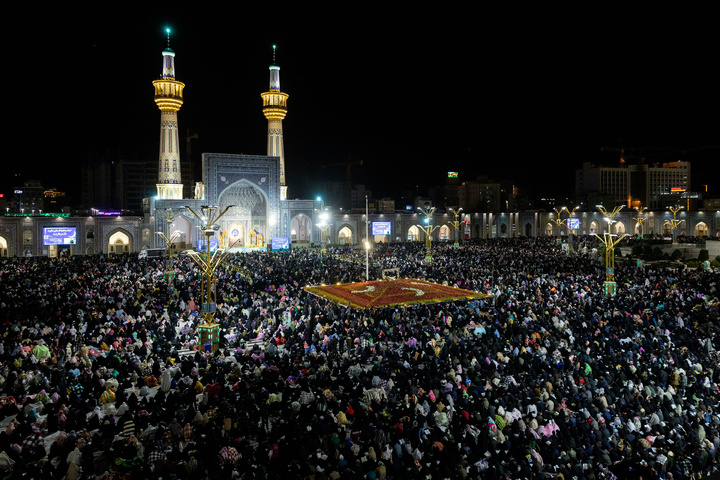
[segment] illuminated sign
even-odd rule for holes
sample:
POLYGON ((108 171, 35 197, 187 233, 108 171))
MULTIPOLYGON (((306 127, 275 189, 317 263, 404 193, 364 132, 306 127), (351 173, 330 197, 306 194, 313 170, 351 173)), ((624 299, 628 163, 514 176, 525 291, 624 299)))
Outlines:
POLYGON ((391 222, 372 222, 372 235, 391 235, 391 222))
POLYGON ((271 239, 271 251, 282 251, 290 249, 290 239, 287 237, 277 237, 271 239))
POLYGON ((578 218, 568 218, 567 221, 567 228, 571 230, 575 230, 580 228, 579 227, 580 219, 578 218))
POLYGON ((684 192, 685 190, 684 188, 678 187, 672 187, 671 190, 673 192, 684 192))
POLYGON ((449 177, 447 178, 458 178, 458 172, 448 172, 447 176, 449 177))
POLYGON ((43 245, 47 246, 50 245, 76 245, 76 227, 43 227, 43 245))
POLYGON ((17 194, 21 194, 24 192, 21 190, 14 190, 14 193, 17 194))

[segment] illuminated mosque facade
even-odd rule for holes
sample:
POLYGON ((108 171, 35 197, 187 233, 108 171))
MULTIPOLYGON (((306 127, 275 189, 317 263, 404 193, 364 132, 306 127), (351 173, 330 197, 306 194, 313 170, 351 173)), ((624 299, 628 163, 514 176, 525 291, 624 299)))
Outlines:
MULTIPOLYGON (((366 236, 373 242, 401 242, 426 240, 422 225, 424 219, 419 213, 358 214, 328 211, 321 199, 289 199, 283 139, 283 121, 287 113, 288 94, 280 88, 280 67, 273 62, 269 68, 269 88, 261 94, 262 110, 268 122, 267 155, 245 155, 222 153, 203 153, 202 158, 202 181, 195 185, 193 198, 183 198, 183 183, 180 153, 178 113, 183 104, 184 84, 176 79, 175 54, 169 46, 162 53, 162 74, 153 84, 155 101, 160 111, 160 130, 157 187, 156 196, 144 200, 142 216, 71 216, 67 214, 7 214, 0 218, 0 256, 49 256, 135 253, 147 248, 165 248, 168 244, 175 251, 218 247, 248 251, 266 249, 273 241, 290 246, 311 246, 323 243, 354 246, 364 245, 366 236), (202 211, 209 206, 225 213, 213 227, 212 238, 203 222, 202 211)), ((678 234, 717 237, 720 233, 720 211, 696 212, 645 212, 643 222, 639 222, 637 212, 628 209, 620 213, 609 227, 601 212, 548 212, 534 211, 499 213, 462 213, 458 217, 446 212, 436 212, 431 221, 438 227, 431 232, 432 241, 472 238, 559 236, 600 234, 610 228, 614 234, 671 233, 668 225, 679 224, 678 234)))

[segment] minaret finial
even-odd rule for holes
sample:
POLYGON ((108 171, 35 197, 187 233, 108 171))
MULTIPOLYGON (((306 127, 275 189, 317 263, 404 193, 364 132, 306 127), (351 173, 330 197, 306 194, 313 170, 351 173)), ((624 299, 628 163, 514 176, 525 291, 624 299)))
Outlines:
POLYGON ((276 45, 274 45, 272 46, 273 50, 273 65, 276 64, 276 45))
POLYGON ((168 48, 170 48, 170 37, 171 29, 168 27, 166 27, 167 43, 168 48))

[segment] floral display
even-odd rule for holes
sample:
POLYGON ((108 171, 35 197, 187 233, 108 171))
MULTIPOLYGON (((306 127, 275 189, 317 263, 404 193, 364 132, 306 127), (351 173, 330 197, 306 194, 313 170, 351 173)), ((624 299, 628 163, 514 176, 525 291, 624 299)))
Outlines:
POLYGON ((482 298, 490 295, 472 291, 433 283, 416 279, 396 279, 344 284, 317 286, 309 286, 304 289, 310 293, 326 298, 337 303, 358 308, 370 308, 423 303, 435 303, 482 298))

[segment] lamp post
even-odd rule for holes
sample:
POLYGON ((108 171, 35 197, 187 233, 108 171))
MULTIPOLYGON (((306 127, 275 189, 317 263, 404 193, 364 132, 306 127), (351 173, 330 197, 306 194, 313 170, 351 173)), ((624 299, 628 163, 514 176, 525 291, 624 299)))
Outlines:
POLYGON ((623 208, 622 206, 616 207, 610 214, 601 204, 596 207, 605 215, 605 219, 608 223, 608 232, 604 232, 602 237, 595 235, 605 247, 605 262, 606 270, 605 295, 615 295, 617 289, 617 285, 615 281, 614 266, 615 253, 614 252, 615 247, 628 235, 624 232, 619 238, 613 239, 618 236, 611 233, 612 223, 616 223, 612 218, 623 208))
MULTIPOLYGON (((641 240, 644 236, 644 227, 643 223, 648 218, 644 217, 635 217, 635 219, 637 223, 640 227, 640 233, 639 237, 641 240)), ((643 215, 643 214, 647 209, 647 207, 635 207, 638 213, 638 215, 643 215)))
POLYGON ((459 239, 458 241, 460 225, 463 223, 458 220, 459 214, 463 210, 460 206, 458 209, 450 209, 451 213, 453 213, 454 217, 454 221, 450 222, 453 227, 455 231, 454 248, 459 248, 459 239))
POLYGON ((181 208, 173 212, 173 208, 166 208, 164 209, 156 209, 166 220, 166 232, 156 232, 166 242, 166 252, 167 256, 165 264, 166 268, 164 274, 167 280, 171 283, 174 275, 172 247, 174 246, 174 241, 180 236, 179 232, 170 233, 173 219, 185 208, 181 208))
POLYGON ((674 206, 669 208, 673 215, 673 220, 669 220, 672 230, 672 243, 675 244, 677 243, 676 231, 677 227, 685 220, 680 219, 680 220, 676 219, 676 214, 684 207, 680 206, 674 206))
POLYGON ((558 245, 561 241, 560 236, 560 228, 563 224, 567 227, 566 220, 568 219, 561 219, 561 214, 563 210, 567 210, 566 207, 563 207, 559 209, 558 208, 554 208, 555 212, 557 213, 558 217, 557 219, 550 218, 550 222, 551 220, 556 226, 558 230, 558 237, 557 241, 558 245))
POLYGON ((226 212, 235 205, 230 205, 218 214, 218 206, 202 206, 200 214, 189 207, 186 207, 201 223, 206 239, 206 252, 200 252, 191 251, 184 252, 193 259, 200 268, 203 274, 203 280, 201 289, 203 321, 198 328, 200 335, 201 344, 210 344, 211 350, 216 350, 218 346, 220 326, 213 321, 216 310, 216 290, 215 271, 227 255, 228 249, 217 249, 211 256, 210 249, 210 240, 215 232, 213 227, 226 212))
POLYGON ((425 263, 428 264, 432 263, 431 246, 432 232, 438 228, 438 226, 434 226, 431 224, 432 216, 435 210, 435 207, 431 207, 423 208, 418 208, 422 214, 426 216, 424 222, 427 226, 421 225, 417 226, 425 233, 426 237, 426 248, 425 263))
POLYGON ((319 215, 320 221, 321 222, 315 225, 320 229, 321 233, 321 254, 324 255, 326 254, 327 232, 331 225, 328 222, 329 214, 326 212, 324 212, 319 215))

